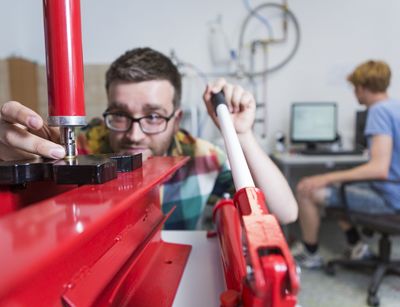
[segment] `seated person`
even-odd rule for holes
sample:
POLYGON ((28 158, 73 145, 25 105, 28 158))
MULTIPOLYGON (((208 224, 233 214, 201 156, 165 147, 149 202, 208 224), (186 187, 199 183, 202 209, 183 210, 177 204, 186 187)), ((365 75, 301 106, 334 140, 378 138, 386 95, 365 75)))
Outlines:
MULTIPOLYGON (((400 179, 400 101, 389 98, 387 92, 390 81, 391 74, 389 66, 383 62, 370 60, 357 67, 347 78, 354 87, 356 96, 360 104, 364 105, 369 109, 365 130, 365 136, 367 137, 370 159, 367 163, 348 170, 339 171, 303 178, 298 184, 296 194, 299 205, 299 220, 302 233, 302 243, 298 242, 292 249, 293 255, 300 265, 307 268, 315 268, 322 266, 322 259, 318 252, 318 235, 320 224, 319 210, 321 206, 332 207, 339 207, 343 205, 340 201, 339 190, 335 184, 348 181, 375 179, 379 180, 386 179, 396 180, 400 179)), ((350 210, 360 212, 381 214, 398 212, 400 208, 400 184, 375 182, 354 184, 348 192, 350 210)), ((341 220, 340 225, 345 232, 347 241, 350 246, 350 258, 355 259, 365 258, 371 255, 368 245, 362 242, 356 228, 341 220)))
MULTIPOLYGON (((149 48, 138 48, 126 52, 112 63, 106 74, 106 88, 108 100, 108 106, 104 115, 105 122, 98 120, 92 121, 78 138, 79 152, 92 154, 113 152, 128 154, 142 153, 144 157, 189 155, 192 159, 172 177, 162 188, 162 205, 165 213, 173 206, 178 206, 165 225, 166 229, 195 229, 200 227, 202 213, 207 203, 212 204, 226 192, 233 192, 233 183, 231 173, 227 166, 226 156, 219 148, 204 140, 196 138, 180 128, 182 113, 180 106, 181 92, 181 77, 176 67, 167 56, 149 48)), ((217 125, 218 121, 210 104, 211 94, 223 90, 232 115, 233 122, 256 185, 262 189, 266 197, 270 211, 283 223, 289 223, 297 219, 297 204, 284 177, 258 144, 252 130, 255 114, 255 102, 252 95, 239 86, 228 84, 223 78, 206 87, 203 97, 209 113, 217 125)), ((0 160, 14 160, 31 158, 37 155, 61 160, 65 155, 65 150, 59 143, 60 133, 58 128, 48 126, 38 114, 17 102, 13 101, 2 104, 0 114, 0 160)))

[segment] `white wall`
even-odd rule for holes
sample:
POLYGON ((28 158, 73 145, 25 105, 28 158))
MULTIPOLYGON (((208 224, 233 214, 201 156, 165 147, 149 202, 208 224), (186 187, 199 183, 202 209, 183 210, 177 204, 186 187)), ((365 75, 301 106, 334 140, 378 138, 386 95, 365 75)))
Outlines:
MULTIPOLYGON (((400 0, 337 0, 333 1, 289 0, 289 6, 300 22, 302 37, 300 48, 294 59, 282 69, 268 76, 267 89, 268 113, 268 134, 270 140, 276 130, 287 131, 290 105, 294 101, 337 101, 339 105, 339 118, 340 130, 344 136, 345 142, 349 142, 353 135, 354 110, 358 107, 351 89, 344 79, 356 64, 370 58, 383 59, 391 65, 394 74, 390 94, 400 97, 400 80, 398 74, 400 66, 400 20, 397 15, 400 10, 400 0)), ((144 1, 122 0, 81 0, 82 16, 84 59, 86 63, 108 63, 124 51, 135 46, 150 46, 168 54, 171 49, 175 50, 180 58, 195 65, 204 71, 215 72, 210 59, 208 45, 208 26, 218 15, 222 15, 224 29, 232 45, 237 45, 240 26, 247 13, 242 0, 174 0, 164 1, 148 0, 144 1)), ((22 0, 1 0, 0 5, 0 59, 13 54, 23 56, 44 63, 44 49, 42 11, 42 1, 22 0)), ((266 1, 250 1, 253 6, 266 1)))

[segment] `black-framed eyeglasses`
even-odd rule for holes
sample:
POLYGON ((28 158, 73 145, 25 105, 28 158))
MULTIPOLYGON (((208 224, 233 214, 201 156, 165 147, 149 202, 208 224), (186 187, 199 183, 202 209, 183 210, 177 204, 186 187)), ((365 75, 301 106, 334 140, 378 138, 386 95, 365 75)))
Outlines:
POLYGON ((135 118, 125 113, 121 112, 114 112, 106 110, 103 114, 104 121, 107 128, 113 131, 120 132, 126 132, 130 130, 134 122, 138 122, 142 132, 148 134, 157 134, 165 131, 167 127, 168 123, 173 117, 175 113, 175 109, 170 116, 163 116, 156 113, 137 118, 135 118))

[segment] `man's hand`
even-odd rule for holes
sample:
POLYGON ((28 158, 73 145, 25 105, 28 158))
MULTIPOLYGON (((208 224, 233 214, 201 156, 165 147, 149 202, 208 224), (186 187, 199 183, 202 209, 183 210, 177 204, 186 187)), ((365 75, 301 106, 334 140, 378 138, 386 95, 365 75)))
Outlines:
POLYGON ((0 159, 5 161, 27 159, 33 158, 38 155, 55 159, 59 159, 65 157, 65 149, 59 144, 60 133, 58 128, 52 128, 43 123, 43 119, 36 113, 32 110, 15 101, 10 101, 3 104, 0 108, 0 159))
POLYGON ((325 187, 330 183, 327 176, 325 175, 315 175, 317 176, 312 176, 303 178, 298 184, 297 187, 297 192, 301 195, 309 195, 314 191, 325 187))
POLYGON ((223 90, 228 107, 231 113, 236 132, 239 134, 244 134, 251 131, 255 116, 255 101, 253 95, 239 86, 227 83, 225 79, 220 79, 211 85, 207 85, 206 89, 203 96, 208 112, 217 126, 219 127, 217 116, 215 114, 211 101, 211 95, 219 92, 223 90))

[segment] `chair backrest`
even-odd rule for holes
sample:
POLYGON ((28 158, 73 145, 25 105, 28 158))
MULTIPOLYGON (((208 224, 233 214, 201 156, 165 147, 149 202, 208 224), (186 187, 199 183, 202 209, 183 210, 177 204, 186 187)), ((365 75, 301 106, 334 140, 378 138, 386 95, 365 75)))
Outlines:
POLYGON ((354 147, 357 148, 363 149, 367 148, 367 140, 364 134, 367 116, 367 110, 363 111, 357 111, 356 113, 355 128, 355 142, 354 147))
POLYGON ((358 182, 374 182, 378 181, 395 183, 400 184, 400 181, 396 180, 361 180, 363 181, 344 182, 340 187, 340 194, 341 200, 343 204, 343 209, 335 210, 333 210, 334 214, 337 218, 344 218, 337 215, 340 210, 342 213, 352 224, 378 232, 388 234, 400 234, 400 212, 395 213, 375 214, 352 211, 349 208, 348 202, 349 200, 346 193, 346 188, 351 185, 358 182))
POLYGON ((383 233, 391 235, 400 235, 400 214, 370 214, 362 213, 358 212, 348 211, 342 208, 329 208, 328 206, 325 210, 327 216, 336 219, 349 219, 354 225, 359 226, 364 230, 367 231, 383 233))
POLYGON ((346 213, 350 215, 353 222, 358 225, 381 233, 396 235, 400 235, 400 214, 368 214, 349 211, 346 213))

